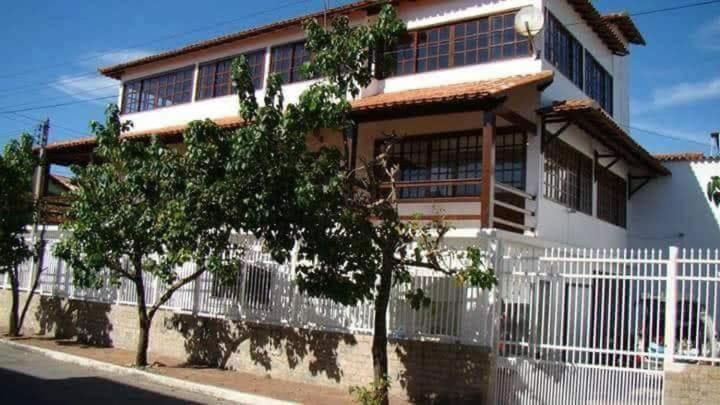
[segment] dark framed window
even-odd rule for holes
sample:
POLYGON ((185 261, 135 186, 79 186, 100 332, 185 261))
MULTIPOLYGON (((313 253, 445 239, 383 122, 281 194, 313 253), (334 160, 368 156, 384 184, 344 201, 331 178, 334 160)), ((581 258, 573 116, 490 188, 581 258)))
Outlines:
MULTIPOLYGON (((211 62, 200 65, 199 69, 197 95, 198 100, 223 96, 228 95, 233 93, 232 74, 232 63, 235 57, 225 59, 211 62)), ((265 58, 265 50, 258 50, 260 51, 251 52, 244 55, 248 63, 252 77, 253 84, 256 90, 263 86, 265 58)))
POLYGON ((600 166, 596 166, 596 174, 598 187, 597 194, 597 216, 601 219, 621 227, 625 228, 627 224, 627 183, 623 178, 600 166))
POLYGON ((285 84, 306 80, 301 71, 302 64, 310 61, 310 54, 306 51, 304 41, 294 43, 273 47, 271 50, 271 61, 270 72, 279 74, 285 84))
POLYGON ((544 180, 545 184, 544 191, 545 197, 568 207, 587 214, 592 215, 592 159, 573 148, 566 143, 559 140, 555 140, 547 146, 545 151, 544 180))
POLYGON ((613 115, 613 78, 591 54, 586 51, 585 55, 585 93, 590 97, 597 101, 600 106, 609 114, 613 115))
POLYGON ((547 61, 553 65, 563 74, 581 89, 583 89, 583 62, 584 49, 580 43, 560 22, 555 16, 548 11, 547 14, 547 26, 545 32, 545 57, 547 61))
POLYGON ((129 82, 124 85, 123 100, 123 113, 129 113, 141 111, 146 111, 168 106, 190 102, 192 98, 192 92, 194 76, 194 67, 189 67, 179 70, 152 77, 129 82))
POLYGON ((394 62, 392 71, 387 76, 394 76, 432 71, 452 67, 463 66, 528 56, 530 51, 529 40, 515 31, 514 26, 515 12, 480 18, 462 22, 408 33, 390 53, 394 62))
MULTIPOLYGON (((481 188, 480 182, 471 184, 448 184, 411 186, 413 182, 421 183, 460 180, 482 180, 482 134, 479 130, 466 132, 408 137, 395 144, 391 151, 391 159, 399 165, 398 181, 406 184, 398 190, 400 199, 456 197, 471 196, 480 196, 481 188)), ((524 133, 514 130, 505 130, 498 134, 496 142, 496 178, 500 181, 521 189, 525 189, 526 153, 527 139, 524 133)), ((383 145, 381 141, 376 144, 378 152, 383 145)))

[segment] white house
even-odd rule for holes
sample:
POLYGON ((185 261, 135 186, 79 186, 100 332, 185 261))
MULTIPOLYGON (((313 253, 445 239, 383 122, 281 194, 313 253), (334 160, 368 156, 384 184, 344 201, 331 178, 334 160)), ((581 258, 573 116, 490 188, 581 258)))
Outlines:
POLYGON ((701 153, 660 154, 656 156, 673 174, 651 182, 633 196, 633 203, 643 208, 632 212, 630 219, 630 245, 634 248, 649 248, 674 245, 682 248, 705 249, 717 249, 720 245, 720 209, 710 202, 706 193, 706 187, 712 176, 720 176, 720 158, 706 156, 701 153))
MULTIPOLYGON (((629 16, 622 14, 602 15, 589 0, 427 0, 394 2, 400 17, 407 23, 409 34, 393 52, 397 60, 392 72, 376 72, 378 78, 352 103, 357 127, 352 154, 358 158, 372 156, 384 133, 395 132, 403 135, 403 141, 394 151, 401 162, 399 211, 406 217, 421 212, 427 219, 440 212, 457 227, 472 230, 495 228, 570 246, 627 247, 632 206, 628 191, 639 182, 669 175, 670 171, 629 137, 629 48, 646 43, 629 16), (515 13, 529 6, 545 14, 544 29, 531 40, 515 31, 515 13)), ((283 77, 286 100, 291 103, 311 83, 299 77, 298 67, 310 57, 304 50, 301 21, 318 13, 215 38, 125 63, 99 69, 104 75, 121 81, 118 100, 124 118, 135 124, 128 137, 162 136, 169 142, 180 142, 182 129, 191 120, 210 118, 227 127, 241 125, 229 78, 231 58, 246 54, 254 70, 258 97, 262 97, 268 74, 277 72, 283 77)), ((87 161, 95 142, 90 138, 49 145, 48 156, 57 164, 87 161)), ((376 1, 360 1, 326 11, 329 16, 345 14, 356 24, 367 23, 377 16, 378 6, 376 1)), ((340 133, 323 136, 325 143, 340 142, 340 133)))

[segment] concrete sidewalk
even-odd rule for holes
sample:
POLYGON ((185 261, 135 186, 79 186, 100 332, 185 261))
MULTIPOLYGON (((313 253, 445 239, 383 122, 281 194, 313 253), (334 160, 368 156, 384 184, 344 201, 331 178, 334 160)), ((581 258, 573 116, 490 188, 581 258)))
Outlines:
POLYGON ((134 353, 126 350, 111 348, 101 348, 84 345, 71 340, 59 340, 37 337, 25 337, 16 339, 0 338, 0 344, 40 354, 58 361, 68 362, 92 369, 121 376, 139 378, 157 385, 238 403, 283 405, 297 403, 320 404, 352 404, 352 399, 346 390, 267 378, 252 374, 233 371, 188 366, 178 359, 151 357, 154 362, 153 366, 145 370, 128 367, 133 362, 134 353))

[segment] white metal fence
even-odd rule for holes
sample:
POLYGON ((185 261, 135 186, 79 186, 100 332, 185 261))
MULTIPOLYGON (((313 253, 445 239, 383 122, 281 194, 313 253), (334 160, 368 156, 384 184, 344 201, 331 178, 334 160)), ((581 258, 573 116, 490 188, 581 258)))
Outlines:
MULTIPOLYGON (((357 333, 372 333, 374 322, 374 305, 370 302, 364 302, 352 307, 340 305, 328 299, 315 298, 300 292, 295 285, 293 263, 281 265, 275 262, 263 251, 260 243, 251 241, 242 267, 233 282, 220 282, 210 273, 205 273, 198 279, 177 290, 163 308, 176 312, 201 316, 357 333)), ((491 346, 492 336, 491 292, 474 287, 459 285, 454 279, 417 270, 410 284, 393 290, 388 316, 390 333, 397 338, 417 338, 491 346), (432 296, 432 304, 415 312, 404 298, 404 291, 422 287, 432 296)), ((91 301, 135 306, 137 297, 134 284, 124 278, 118 288, 111 287, 107 281, 102 289, 83 289, 74 287, 72 269, 52 254, 54 240, 47 243, 38 293, 91 301)), ((157 278, 149 277, 145 279, 145 297, 148 304, 153 305, 164 291, 157 278)), ((20 286, 23 291, 30 290, 33 264, 29 262, 20 267, 20 286)), ((487 243, 479 238, 463 238, 449 242, 456 245, 487 243)), ((176 270, 180 277, 191 274, 195 269, 194 263, 187 263, 176 270)), ((7 281, 4 286, 9 289, 7 281)))
POLYGON ((496 377, 496 403, 595 403, 662 404, 664 368, 674 362, 683 362, 715 364, 720 362, 718 338, 718 285, 720 281, 720 261, 717 251, 681 251, 672 247, 666 252, 657 250, 547 249, 539 258, 505 257, 499 273, 498 367, 496 377))

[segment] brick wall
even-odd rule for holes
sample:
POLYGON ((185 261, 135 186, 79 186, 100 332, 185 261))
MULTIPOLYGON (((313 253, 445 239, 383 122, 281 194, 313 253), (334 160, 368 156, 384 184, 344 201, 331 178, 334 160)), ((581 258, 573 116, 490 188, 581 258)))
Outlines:
MULTIPOLYGON (((296 380, 332 386, 349 387, 355 385, 367 385, 372 379, 371 336, 334 333, 179 315, 160 310, 153 321, 150 339, 150 361, 155 354, 185 359, 191 363, 250 372, 275 378, 296 380)), ((393 380, 393 393, 418 403, 484 403, 490 382, 491 356, 487 348, 430 342, 392 341, 388 349, 390 374, 393 380)), ((133 306, 103 304, 36 296, 25 324, 25 333, 39 334, 67 338, 75 337, 82 341, 131 350, 135 350, 137 314, 133 306)), ((11 297, 9 291, 3 289, 0 293, 0 327, 7 328, 7 312, 11 297)))
POLYGON ((674 364, 671 371, 666 371, 665 376, 664 396, 666 405, 688 405, 711 404, 720 404, 720 367, 707 365, 696 365, 674 364))

